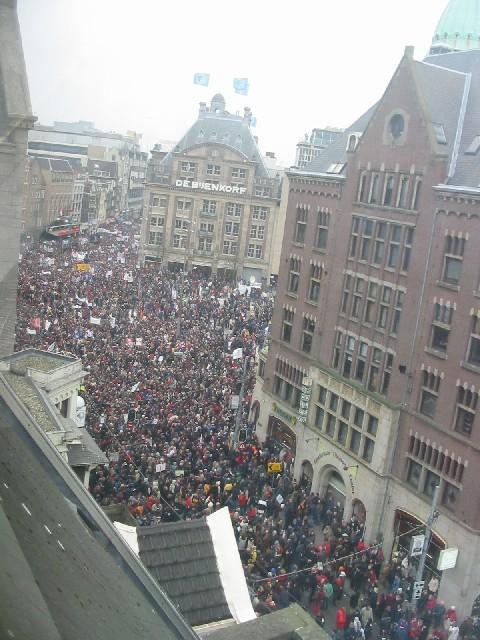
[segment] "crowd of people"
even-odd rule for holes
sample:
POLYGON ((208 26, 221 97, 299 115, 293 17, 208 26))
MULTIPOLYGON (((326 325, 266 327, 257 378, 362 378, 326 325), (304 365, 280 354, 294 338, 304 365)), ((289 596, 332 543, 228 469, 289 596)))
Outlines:
MULTIPOLYGON (((362 523, 354 517, 347 519, 333 497, 311 493, 307 481, 298 483, 291 479, 292 458, 274 442, 258 443, 251 406, 256 354, 267 338, 273 303, 272 296, 249 289, 191 268, 188 274, 137 266, 138 248, 133 225, 116 224, 97 241, 82 236, 70 243, 31 241, 24 244, 19 277, 17 350, 30 347, 72 354, 82 359, 87 375, 82 391, 87 407, 87 428, 110 460, 90 474, 90 491, 99 505, 125 504, 138 526, 205 516, 224 506, 229 508, 242 562, 257 610, 264 613, 298 602, 322 623, 327 611, 336 609, 336 633, 348 640, 371 636, 374 626, 396 640, 426 640, 429 632, 436 640, 455 640, 452 609, 441 611, 433 593, 427 593, 417 611, 407 605, 413 578, 411 567, 402 555, 385 565, 381 545, 365 548, 362 523), (240 441, 233 441, 236 412, 233 400, 243 382, 240 441), (267 462, 281 460, 283 473, 267 473, 267 462)), ((464 639, 472 634, 460 626, 457 636, 464 639)))

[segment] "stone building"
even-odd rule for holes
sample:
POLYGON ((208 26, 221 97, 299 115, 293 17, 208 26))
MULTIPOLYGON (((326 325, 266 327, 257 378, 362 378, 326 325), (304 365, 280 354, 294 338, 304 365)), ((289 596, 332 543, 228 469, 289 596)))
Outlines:
POLYGON ((480 510, 476 470, 480 462, 480 434, 477 415, 480 380, 480 261, 478 250, 480 239, 480 49, 473 49, 430 56, 420 63, 408 47, 381 100, 304 169, 287 172, 288 201, 278 289, 269 346, 260 356, 261 385, 254 392, 257 429, 263 439, 269 434, 286 454, 295 457, 295 476, 311 485, 312 491, 328 494, 344 505, 347 518, 353 513, 365 521, 367 543, 383 537, 387 551, 409 545, 413 532, 421 532, 429 512, 435 485, 440 485, 438 513, 427 559, 427 576, 438 574, 441 578, 440 597, 456 604, 462 615, 469 614, 480 589, 474 568, 480 559, 480 510), (459 548, 456 566, 441 573, 439 562, 441 551, 459 548))
POLYGON ((28 87, 16 7, 16 0, 0 0, 0 226, 2 230, 0 241, 0 356, 13 351, 16 311, 16 300, 18 273, 18 259, 20 243, 22 203, 28 130, 33 124, 28 87))
POLYGON ((215 272, 246 279, 254 278, 259 282, 278 272, 278 261, 283 225, 279 215, 280 179, 266 167, 250 128, 251 112, 246 108, 243 116, 230 114, 226 111, 224 98, 217 94, 213 98, 209 107, 201 102, 198 119, 170 153, 164 155, 162 151, 153 150, 146 182, 141 247, 142 260, 156 261, 177 269, 194 267, 209 272, 215 272))

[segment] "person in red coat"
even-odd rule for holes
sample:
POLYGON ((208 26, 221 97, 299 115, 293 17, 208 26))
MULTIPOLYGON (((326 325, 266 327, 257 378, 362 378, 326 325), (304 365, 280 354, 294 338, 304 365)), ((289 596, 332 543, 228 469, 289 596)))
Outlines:
POLYGON ((346 623, 346 612, 344 608, 340 607, 339 609, 338 607, 336 614, 335 623, 337 631, 342 631, 345 629, 346 623))

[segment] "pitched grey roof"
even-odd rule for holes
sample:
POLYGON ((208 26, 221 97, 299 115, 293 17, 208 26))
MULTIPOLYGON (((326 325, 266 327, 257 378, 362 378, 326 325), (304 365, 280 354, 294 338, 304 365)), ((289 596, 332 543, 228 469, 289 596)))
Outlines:
POLYGON ((192 625, 199 625, 230 618, 231 614, 226 601, 220 578, 209 528, 205 519, 191 521, 182 521, 138 528, 137 533, 140 559, 192 625))
POLYGON ((54 172, 59 172, 72 173, 72 168, 70 164, 67 160, 56 159, 45 157, 38 157, 38 162, 40 167, 54 172))
POLYGON ((246 160, 256 163, 255 172, 256 177, 270 177, 264 165, 260 151, 250 129, 249 119, 227 113, 229 112, 213 113, 208 111, 200 114, 196 121, 170 152, 166 155, 161 164, 166 167, 171 165, 174 153, 181 153, 197 145, 206 144, 217 144, 225 146, 240 154, 246 160))
POLYGON ((329 635, 316 623, 312 617, 297 604, 293 604, 286 608, 247 622, 215 631, 208 636, 212 640, 252 640, 258 638, 265 640, 329 640, 329 635))
POLYGON ((106 456, 101 450, 85 428, 77 428, 77 433, 81 439, 81 444, 72 444, 68 446, 68 461, 71 466, 85 466, 101 464, 107 464, 108 460, 106 456))
MULTIPOLYGON (((480 50, 469 50, 471 51, 456 52, 440 55, 434 55, 426 57, 425 62, 434 65, 465 73, 471 75, 469 84, 466 88, 465 115, 459 114, 459 124, 461 136, 459 142, 458 155, 454 160, 452 167, 452 175, 446 180, 449 184, 476 188, 480 186, 480 150, 474 155, 465 153, 476 136, 480 135, 480 50)), ((447 103, 450 99, 450 95, 444 94, 440 101, 447 103)))
POLYGON ((345 165, 347 160, 347 148, 348 138, 351 133, 363 133, 367 126, 377 106, 376 104, 370 108, 359 118, 343 132, 338 135, 335 140, 319 153, 306 167, 302 168, 301 172, 314 173, 322 174, 327 173, 329 168, 333 165, 338 164, 345 165))
POLYGON ((195 634, 154 582, 136 557, 128 549, 104 514, 61 458, 40 428, 34 424, 11 393, 0 382, 0 538, 2 542, 2 570, 0 574, 0 637, 35 638, 39 640, 81 640, 85 638, 125 640, 136 638, 144 640, 186 638, 196 638, 195 634))

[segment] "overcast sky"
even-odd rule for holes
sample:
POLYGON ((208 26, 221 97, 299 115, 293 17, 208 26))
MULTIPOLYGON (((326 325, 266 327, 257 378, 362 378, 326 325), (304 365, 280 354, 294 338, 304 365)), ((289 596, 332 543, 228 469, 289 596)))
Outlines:
POLYGON ((98 128, 120 131, 135 130, 142 133, 146 151, 159 139, 177 140, 195 120, 199 101, 208 101, 216 91, 224 94, 229 112, 241 111, 249 105, 257 119, 256 131, 262 151, 273 151, 286 163, 293 162, 296 142, 314 127, 347 126, 381 96, 407 45, 415 45, 415 58, 423 59, 447 0, 242 0, 238 2, 219 0, 17 0, 33 109, 41 123, 50 124, 55 120, 92 120, 98 128), (234 77, 249 77, 250 91, 247 97, 236 95, 231 84, 234 77), (211 73, 209 88, 192 85, 195 71, 211 73))

